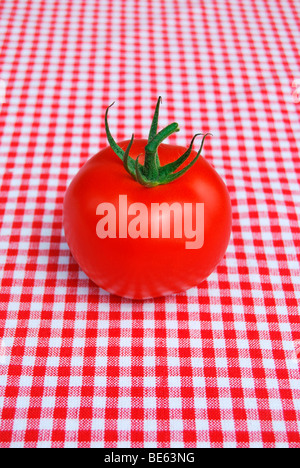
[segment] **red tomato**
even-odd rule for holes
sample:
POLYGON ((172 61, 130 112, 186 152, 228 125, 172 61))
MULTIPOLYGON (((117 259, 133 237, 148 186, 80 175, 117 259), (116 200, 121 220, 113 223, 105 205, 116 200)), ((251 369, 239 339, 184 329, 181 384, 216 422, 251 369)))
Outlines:
MULTIPOLYGON (((145 149, 151 140, 156 136, 156 143, 166 137, 156 133, 157 119, 153 121, 148 140, 140 139, 122 142, 116 145, 107 129, 110 146, 101 151, 85 163, 69 185, 64 199, 64 226, 67 242, 74 257, 87 276, 99 286, 111 293, 124 297, 139 299, 151 298, 180 292, 195 286, 208 277, 225 254, 231 231, 231 204, 226 186, 217 173, 205 159, 190 148, 187 161, 192 162, 183 166, 187 170, 179 178, 167 183, 166 178, 175 178, 180 172, 173 171, 170 176, 168 165, 187 152, 187 148, 159 143, 156 153, 156 166, 148 171, 144 170, 146 163, 145 149), (127 167, 132 174, 125 171, 121 156, 127 159, 127 167), (135 180, 134 169, 136 163, 141 177, 135 180), (114 150, 119 152, 118 159, 114 150), (144 166, 140 165, 144 158, 144 166), (164 177, 158 175, 159 170, 164 177)), ((155 113, 158 117, 159 99, 155 113)))

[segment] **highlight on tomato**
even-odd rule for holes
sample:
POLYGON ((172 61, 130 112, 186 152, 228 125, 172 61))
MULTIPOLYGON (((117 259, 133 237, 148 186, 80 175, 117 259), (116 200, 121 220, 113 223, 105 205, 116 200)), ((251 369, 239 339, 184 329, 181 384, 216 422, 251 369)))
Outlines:
POLYGON ((178 123, 172 123, 158 132, 158 119, 161 100, 159 96, 147 139, 131 139, 117 143, 110 132, 108 120, 109 105, 105 114, 105 128, 109 145, 87 161, 72 180, 65 194, 63 210, 63 223, 67 242, 73 256, 87 276, 97 285, 112 294, 133 299, 147 299, 181 292, 198 285, 210 275, 224 256, 229 242, 231 230, 231 203, 226 185, 216 171, 201 155, 205 139, 209 134, 198 133, 193 138, 188 148, 163 143, 166 138, 179 130, 178 123), (193 150, 195 139, 202 136, 199 151, 193 150))

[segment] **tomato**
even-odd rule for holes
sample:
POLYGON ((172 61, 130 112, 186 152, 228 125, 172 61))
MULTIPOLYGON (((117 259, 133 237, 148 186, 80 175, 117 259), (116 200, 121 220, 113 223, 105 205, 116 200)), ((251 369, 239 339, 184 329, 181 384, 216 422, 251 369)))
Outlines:
POLYGON ((66 238, 72 254, 82 269, 91 280, 106 291, 126 298, 141 299, 158 297, 184 291, 198 284, 209 276, 223 257, 227 248, 231 231, 231 206, 228 191, 223 181, 214 169, 200 154, 206 135, 202 139, 201 149, 197 152, 192 149, 196 134, 188 148, 162 143, 165 138, 178 129, 178 125, 174 123, 157 133, 157 121, 160 102, 159 97, 148 139, 133 139, 115 143, 108 128, 106 111, 106 131, 110 145, 88 160, 73 179, 65 194, 63 222, 66 238))

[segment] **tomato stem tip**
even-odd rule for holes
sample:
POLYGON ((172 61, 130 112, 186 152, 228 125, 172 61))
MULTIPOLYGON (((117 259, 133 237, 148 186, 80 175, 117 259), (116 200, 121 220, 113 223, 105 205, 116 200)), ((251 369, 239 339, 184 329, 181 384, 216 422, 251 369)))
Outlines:
POLYGON ((204 144, 205 138, 209 135, 213 135, 210 133, 198 133, 194 135, 186 152, 175 161, 165 165, 161 166, 158 154, 158 147, 166 138, 180 130, 176 122, 170 124, 157 133, 158 124, 159 110, 162 99, 159 95, 152 121, 145 150, 145 156, 144 165, 139 163, 140 154, 135 160, 130 157, 129 153, 134 140, 134 133, 125 151, 116 143, 110 131, 108 124, 108 112, 115 102, 108 106, 105 113, 105 125, 106 135, 110 146, 113 151, 122 161, 125 169, 137 182, 146 187, 152 187, 169 183, 177 179, 190 169, 200 156, 204 144), (183 163, 187 160, 191 153, 194 141, 199 134, 203 136, 199 150, 190 163, 180 170, 177 171, 183 163))

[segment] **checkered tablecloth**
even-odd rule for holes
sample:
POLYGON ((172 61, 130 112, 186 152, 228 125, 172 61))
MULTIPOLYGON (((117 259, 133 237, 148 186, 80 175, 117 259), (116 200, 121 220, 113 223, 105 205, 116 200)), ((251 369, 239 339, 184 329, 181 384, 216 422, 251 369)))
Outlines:
POLYGON ((10 447, 265 447, 300 448, 300 421, 299 208, 300 68, 299 41, 300 20, 299 0, 1 0, 0 123, 0 278, 0 447, 10 447), (187 146, 195 132, 213 132, 213 137, 206 140, 203 154, 225 180, 232 198, 233 232, 225 258, 206 281, 182 294, 152 300, 133 301, 108 294, 88 279, 71 256, 62 227, 62 206, 65 189, 83 163, 107 144, 104 126, 104 111, 112 101, 117 101, 110 114, 110 125, 116 140, 147 135, 158 95, 163 97, 159 124, 160 128, 176 120, 182 129, 168 141, 187 146))

